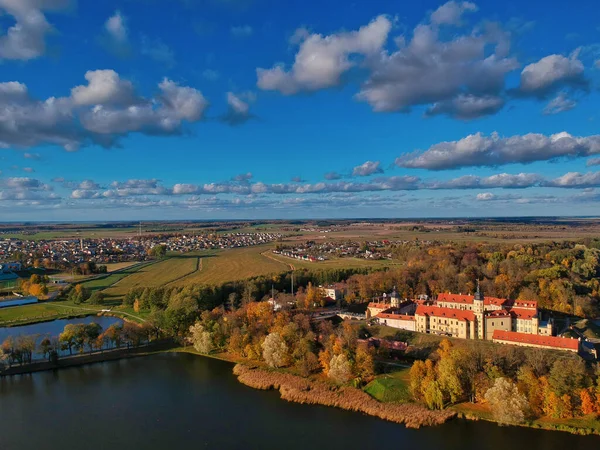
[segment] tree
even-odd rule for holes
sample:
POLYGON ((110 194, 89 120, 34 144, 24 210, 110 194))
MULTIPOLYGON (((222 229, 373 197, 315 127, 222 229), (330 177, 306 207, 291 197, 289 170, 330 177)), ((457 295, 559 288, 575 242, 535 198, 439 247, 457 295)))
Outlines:
POLYGON ((166 254, 166 250, 167 250, 165 245, 156 245, 150 249, 149 254, 151 256, 157 258, 163 258, 166 254))
POLYGON ((332 357, 329 365, 329 369, 328 376, 337 382, 342 384, 347 382, 351 379, 352 375, 351 366, 349 361, 345 354, 339 354, 332 357))
POLYGON ((197 322, 189 328, 190 334, 188 340, 194 347, 197 351, 204 354, 208 354, 213 351, 214 347, 212 336, 210 332, 206 330, 203 324, 199 322, 197 322))
POLYGON ((71 356, 73 354, 72 350, 75 343, 75 337, 77 329, 74 324, 67 324, 64 329, 62 333, 60 333, 59 337, 59 341, 64 349, 68 349, 71 356))
POLYGON ((53 346, 50 337, 46 336, 47 337, 44 337, 40 343, 40 349, 44 357, 48 356, 48 359, 53 348, 53 346))
POLYGON ((267 335, 261 346, 263 350, 262 354, 263 358, 268 365, 275 368, 282 367, 286 364, 287 360, 288 347, 284 340, 279 333, 274 332, 267 335))
POLYGON ((105 294, 99 291, 94 291, 91 296, 90 295, 89 302, 90 304, 99 305, 103 305, 105 302, 105 294))
POLYGON ((501 377, 496 379, 492 388, 489 389, 485 395, 485 399, 491 406, 495 419, 502 424, 515 424, 522 423, 525 418, 525 413, 527 406, 527 401, 524 395, 519 392, 516 385, 506 378, 501 377))

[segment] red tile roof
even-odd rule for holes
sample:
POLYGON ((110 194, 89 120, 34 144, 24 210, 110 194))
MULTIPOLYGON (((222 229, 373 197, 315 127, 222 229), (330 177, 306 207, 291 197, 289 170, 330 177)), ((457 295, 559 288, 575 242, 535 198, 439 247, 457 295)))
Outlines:
POLYGON ((492 311, 486 313, 486 317, 494 318, 495 317, 510 317, 511 315, 507 310, 501 309, 500 310, 496 310, 492 311))
POLYGON ((579 350, 579 342, 577 339, 573 339, 550 336, 543 336, 514 332, 499 330, 495 330, 493 334, 493 340, 542 346, 550 348, 573 350, 579 350))
POLYGON ((396 314, 391 313, 391 314, 384 313, 380 313, 375 317, 389 319, 401 320, 405 320, 414 321, 415 317, 410 315, 396 314))
POLYGON ((475 320, 475 314, 471 311, 461 310, 452 308, 448 308, 433 306, 427 306, 419 305, 416 310, 415 315, 426 315, 434 317, 439 317, 457 319, 462 321, 466 320, 473 321, 475 320))
MULTIPOLYGON (((445 293, 440 293, 437 298, 437 302, 447 302, 465 304, 474 304, 474 296, 472 295, 457 294, 445 293)), ((509 300, 499 298, 491 297, 484 296, 484 305, 491 305, 489 304, 500 306, 506 304, 509 300)))
POLYGON ((530 319, 536 316, 537 314, 537 310, 524 309, 520 308, 512 308, 508 311, 514 316, 520 319, 530 319))
POLYGON ((524 308, 537 309, 537 301, 532 301, 526 300, 528 301, 519 300, 515 300, 513 306, 513 307, 520 308, 524 308))
POLYGON ((370 302, 368 305, 368 309, 369 308, 387 309, 391 308, 391 304, 387 303, 370 302))

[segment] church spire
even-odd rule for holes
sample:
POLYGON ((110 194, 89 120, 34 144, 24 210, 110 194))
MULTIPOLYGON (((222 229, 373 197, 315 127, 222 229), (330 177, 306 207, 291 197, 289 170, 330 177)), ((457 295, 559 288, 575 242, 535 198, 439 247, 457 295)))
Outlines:
POLYGON ((479 279, 477 279, 477 289, 474 298, 474 300, 481 301, 483 301, 484 297, 483 294, 480 289, 479 279))

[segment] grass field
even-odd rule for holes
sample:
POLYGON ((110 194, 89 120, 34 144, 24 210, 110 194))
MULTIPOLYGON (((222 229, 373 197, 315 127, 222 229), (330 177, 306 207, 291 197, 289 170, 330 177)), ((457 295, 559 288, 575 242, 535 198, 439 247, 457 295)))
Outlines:
MULTIPOLYGON (((187 254, 183 255, 172 256, 162 261, 139 268, 135 268, 132 273, 117 280, 118 282, 111 287, 108 287, 103 291, 109 299, 122 297, 131 289, 137 287, 151 287, 162 286, 186 276, 196 271, 199 267, 199 259, 197 254, 187 254)), ((119 274, 111 275, 111 277, 122 275, 121 271, 119 274)))
POLYGON ((271 246, 257 246, 250 247, 217 251, 210 251, 194 254, 200 256, 201 260, 201 270, 183 278, 171 284, 179 286, 189 284, 219 284, 231 281, 241 280, 261 275, 266 275, 272 273, 280 273, 291 269, 288 264, 274 260, 262 255, 263 252, 270 251, 271 246))
POLYGON ((344 268, 364 268, 373 267, 377 268, 386 267, 391 267, 399 264, 389 260, 370 260, 358 258, 335 258, 324 261, 314 262, 298 260, 297 259, 275 254, 271 252, 265 254, 266 257, 274 259, 287 265, 292 266, 296 269, 307 269, 314 270, 344 268))
POLYGON ((142 265, 133 266, 112 274, 81 283, 85 287, 91 290, 91 291, 104 290, 123 279, 136 273, 139 271, 146 269, 154 263, 150 262, 142 265))
POLYGON ((385 374, 379 376, 365 387, 364 391, 379 401, 385 403, 405 403, 411 401, 411 396, 409 391, 410 375, 409 376, 410 369, 407 368, 398 370, 385 374))

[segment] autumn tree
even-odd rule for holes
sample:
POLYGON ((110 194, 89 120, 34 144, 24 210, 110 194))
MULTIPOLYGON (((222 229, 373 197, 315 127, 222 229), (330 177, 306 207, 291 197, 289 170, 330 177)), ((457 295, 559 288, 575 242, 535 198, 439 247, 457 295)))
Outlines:
POLYGON ((341 384, 346 383, 350 380, 352 376, 352 372, 350 363, 348 359, 345 354, 341 354, 335 355, 331 358, 329 365, 328 377, 341 384))
POLYGON ((199 353, 208 354, 212 352, 214 348, 213 340, 211 333, 199 322, 197 322, 189 328, 190 335, 188 338, 188 340, 194 347, 199 353))
POLYGON ((525 413, 527 406, 527 401, 524 395, 519 392, 515 384, 505 378, 497 378, 494 383, 493 387, 489 389, 485 396, 486 400, 489 404, 497 421, 502 424, 518 424, 523 422, 525 418, 525 413))
POLYGON ((286 365, 288 348, 284 340, 278 332, 268 334, 260 347, 262 347, 262 355, 264 360, 270 367, 277 368, 282 367, 286 365))

